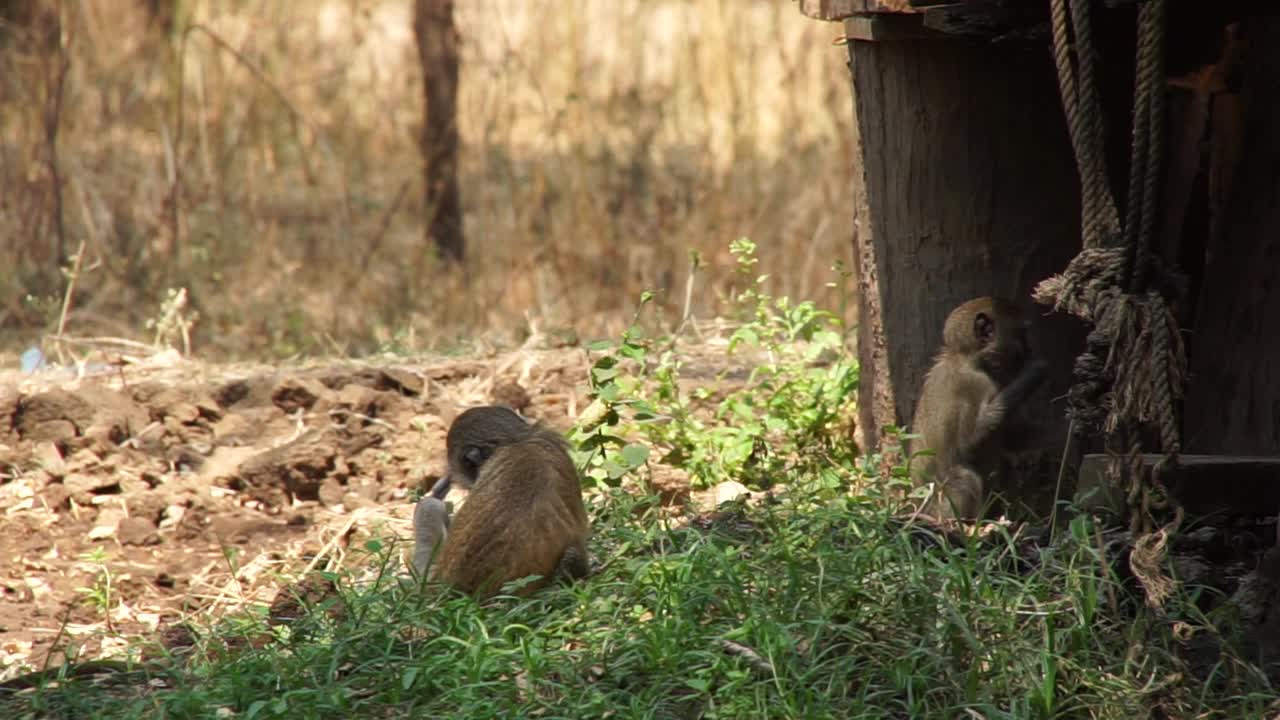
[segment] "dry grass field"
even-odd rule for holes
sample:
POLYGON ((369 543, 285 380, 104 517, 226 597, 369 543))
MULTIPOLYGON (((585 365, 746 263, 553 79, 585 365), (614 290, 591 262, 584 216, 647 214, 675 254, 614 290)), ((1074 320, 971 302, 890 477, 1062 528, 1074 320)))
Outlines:
POLYGON ((0 348, 10 357, 65 323, 64 334, 149 340, 168 290, 188 289, 192 352, 205 358, 358 355, 378 350, 425 351, 521 341, 532 328, 582 337, 614 333, 628 321, 642 290, 653 289, 666 318, 678 320, 695 252, 700 260, 690 308, 700 318, 718 314, 735 291, 728 243, 744 235, 756 240, 770 292, 848 308, 830 268, 849 259, 850 104, 843 50, 830 44, 836 27, 810 20, 785 0, 463 0, 456 11, 462 46, 459 121, 463 143, 460 172, 470 257, 461 272, 446 272, 423 241, 421 159, 415 139, 422 115, 421 82, 408 0, 184 1, 172 33, 150 18, 142 1, 68 0, 43 3, 60 17, 62 34, 44 48, 19 29, 7 30, 0 58, 0 268, 0 348), (66 273, 81 242, 85 250, 65 320, 66 273))

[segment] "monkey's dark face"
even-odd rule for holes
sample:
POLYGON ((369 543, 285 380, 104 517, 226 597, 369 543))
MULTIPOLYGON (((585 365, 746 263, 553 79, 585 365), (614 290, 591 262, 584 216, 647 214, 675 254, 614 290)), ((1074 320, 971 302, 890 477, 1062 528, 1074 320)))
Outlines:
POLYGON ((449 484, 456 483, 465 488, 470 488, 478 476, 481 468, 497 448, 528 438, 532 431, 528 422, 512 410, 501 406, 485 406, 469 409, 457 417, 451 426, 446 439, 448 463, 448 475, 435 486, 447 495, 449 484))
POLYGON ((986 371, 1001 384, 1009 382, 1022 370, 1031 354, 1028 336, 1028 323, 1017 315, 1013 315, 993 320, 982 341, 982 349, 979 353, 979 362, 986 371))

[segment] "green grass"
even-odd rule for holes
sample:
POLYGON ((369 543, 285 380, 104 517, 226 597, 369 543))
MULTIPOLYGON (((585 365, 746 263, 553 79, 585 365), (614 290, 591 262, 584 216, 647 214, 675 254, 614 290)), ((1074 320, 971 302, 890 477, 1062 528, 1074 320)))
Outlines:
MULTIPOLYGON (((594 718, 1265 718, 1277 695, 1261 672, 1223 650, 1216 665, 1191 666, 1173 628, 1216 634, 1189 594, 1177 594, 1160 615, 1146 610, 1133 583, 1121 579, 1086 516, 1061 528, 1052 545, 1032 549, 1002 531, 956 548, 904 531, 897 519, 909 500, 902 467, 881 477, 878 457, 860 456, 840 430, 858 378, 835 316, 765 295, 758 285, 739 297, 744 320, 734 345, 766 353, 745 387, 711 403, 679 391, 680 345, 669 338, 647 338, 634 326, 619 342, 597 345, 590 385, 594 405, 573 433, 588 484, 596 571, 586 582, 550 588, 527 600, 504 596, 482 603, 440 588, 408 585, 392 542, 372 541, 348 558, 347 571, 333 575, 339 593, 286 628, 268 628, 264 610, 249 610, 205 631, 203 643, 165 685, 110 687, 74 682, 10 698, 4 717, 198 718, 497 717, 594 718), (713 515, 674 517, 641 490, 658 457, 689 472, 695 486, 733 477, 779 490, 764 501, 726 505, 713 515)), ((744 273, 752 268, 750 243, 735 245, 744 273)))
MULTIPOLYGON (((1080 521, 1039 568, 1019 575, 997 551, 925 550, 889 524, 883 498, 839 496, 795 487, 788 501, 731 514, 721 528, 674 528, 636 511, 635 497, 613 490, 596 505, 594 550, 604 567, 586 583, 548 590, 527 601, 501 597, 481 606, 469 598, 406 586, 390 572, 392 555, 375 545, 367 563, 389 570, 364 587, 339 575, 343 613, 336 621, 317 611, 300 621, 310 632, 284 633, 262 649, 212 652, 193 659, 174 687, 125 697, 75 684, 20 700, 26 707, 7 717, 210 717, 222 707, 243 718, 438 717, 936 717, 1035 718, 1071 717, 1146 718, 1157 704, 1180 709, 1168 717, 1264 717, 1269 698, 1260 684, 1252 693, 1239 682, 1199 686, 1176 661, 1157 626, 1107 608, 1104 589, 1113 582, 1080 521), (752 648, 762 664, 726 653, 722 639, 752 648), (1139 639, 1147 645, 1134 657, 1128 651, 1139 639)), ((262 630, 263 618, 248 616, 233 634, 262 630)))

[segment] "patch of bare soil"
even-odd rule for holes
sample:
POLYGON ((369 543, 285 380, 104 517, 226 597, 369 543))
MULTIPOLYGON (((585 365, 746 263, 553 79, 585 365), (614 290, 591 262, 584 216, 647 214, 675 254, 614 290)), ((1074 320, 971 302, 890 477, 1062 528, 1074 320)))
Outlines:
POLYGON ((52 372, 0 377, 0 679, 43 664, 50 649, 56 665, 68 643, 84 658, 109 654, 131 636, 160 637, 188 615, 270 602, 286 580, 361 536, 409 537, 411 489, 432 483, 443 467, 445 430, 460 407, 493 402, 508 404, 559 429, 567 428, 585 401, 578 386, 586 373, 587 356, 579 349, 517 352, 488 358, 417 363, 343 364, 288 368, 264 366, 213 366, 188 361, 109 368, 82 379, 52 372), (109 613, 84 588, 103 588, 110 577, 109 613), (87 554, 103 550, 100 562, 87 554))

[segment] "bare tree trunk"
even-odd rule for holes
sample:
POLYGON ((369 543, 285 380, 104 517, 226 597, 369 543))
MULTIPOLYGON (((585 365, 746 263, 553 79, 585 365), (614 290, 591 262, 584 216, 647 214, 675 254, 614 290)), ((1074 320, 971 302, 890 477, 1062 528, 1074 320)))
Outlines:
POLYGON ((424 79, 424 119, 421 146, 424 163, 424 194, 426 213, 426 239, 435 245, 441 256, 450 261, 461 261, 464 256, 464 242, 457 172, 459 138, 456 121, 456 102, 459 69, 458 52, 458 34, 453 20, 454 0, 415 0, 414 25, 424 79))

